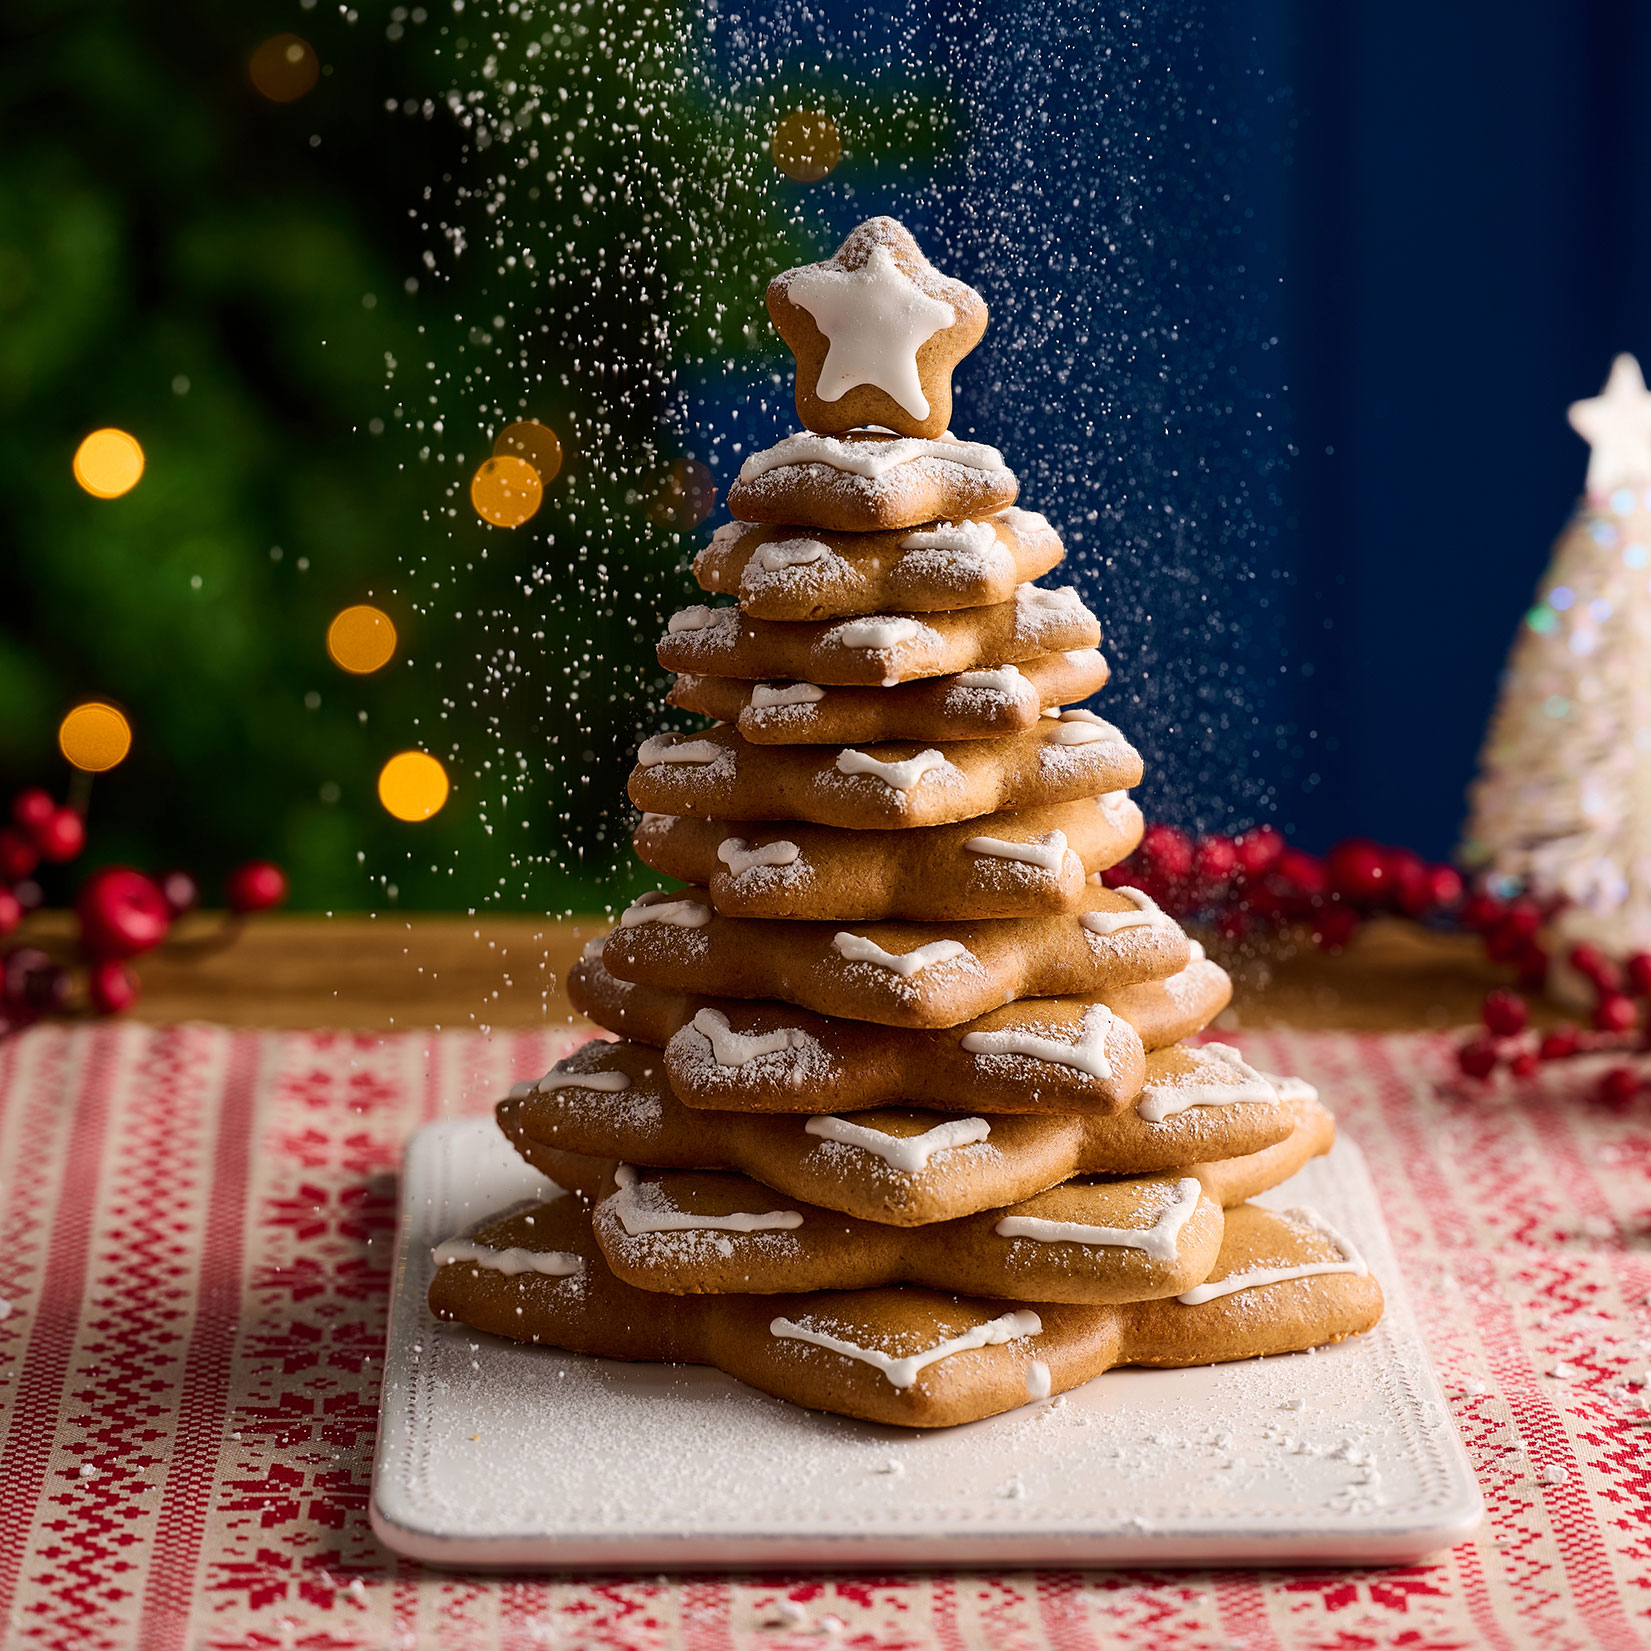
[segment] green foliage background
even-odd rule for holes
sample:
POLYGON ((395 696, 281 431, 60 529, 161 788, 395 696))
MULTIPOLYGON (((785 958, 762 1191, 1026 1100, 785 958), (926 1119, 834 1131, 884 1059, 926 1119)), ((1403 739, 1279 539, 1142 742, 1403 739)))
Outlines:
POLYGON ((629 755, 662 688, 651 643, 680 594, 695 539, 659 507, 673 460, 672 397, 683 370, 757 373, 774 350, 760 300, 768 275, 820 243, 764 148, 776 114, 801 103, 836 113, 850 153, 871 149, 910 101, 852 102, 845 88, 797 74, 731 96, 709 86, 683 13, 672 5, 492 4, 345 14, 209 0, 12 0, 0 13, 0 566, 0 781, 66 785, 54 728, 75 699, 103 694, 128 709, 137 735, 132 758, 94 786, 88 860, 192 865, 209 884, 238 859, 270 854, 290 869, 296 906, 590 909, 634 887, 623 831, 629 755), (537 416, 562 433, 571 457, 534 522, 512 534, 477 521, 464 486, 502 423, 537 416), (419 827, 393 822, 376 803, 375 776, 388 755, 416 744, 443 758, 455 787, 444 813, 419 827), (376 678, 347 678, 325 658, 327 620, 360 599, 385 606, 402 634, 396 661, 376 678), (94 501, 74 486, 69 459, 85 432, 111 423, 137 434, 149 461, 142 484, 117 501, 94 501), (325 69, 307 97, 276 106, 253 91, 246 63, 260 40, 287 29, 311 40, 325 69))

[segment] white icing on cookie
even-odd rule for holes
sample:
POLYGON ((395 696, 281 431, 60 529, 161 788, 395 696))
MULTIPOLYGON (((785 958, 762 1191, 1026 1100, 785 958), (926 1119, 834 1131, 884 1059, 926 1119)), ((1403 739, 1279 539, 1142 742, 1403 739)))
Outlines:
POLYGON ((916 638, 927 629, 908 616, 896 616, 887 618, 861 618, 836 626, 829 634, 832 639, 847 647, 862 649, 889 648, 916 638))
POLYGON ((1078 1040, 1070 1045, 1042 1037, 1027 1031, 1009 1030, 967 1033, 961 1040, 961 1048, 969 1054, 994 1056, 1018 1055, 1075 1069, 1098 1081, 1108 1081, 1112 1076, 1112 1067, 1105 1053, 1106 1042, 1115 1018, 1112 1011, 1104 1005, 1092 1005, 1085 1010, 1078 1040))
POLYGON ((629 929, 645 924, 658 923, 689 929, 701 928, 711 921, 713 914, 711 907, 703 901, 673 898, 664 891, 654 891, 641 897, 620 915, 620 928, 629 929))
POLYGON ((846 961, 875 964, 903 978, 910 977, 926 967, 959 958, 972 958, 966 947, 956 940, 944 939, 929 943, 904 954, 892 954, 867 938, 841 930, 834 936, 833 946, 846 961))
POLYGON ((1121 826, 1127 818, 1127 805, 1131 799, 1128 790, 1119 790, 1104 794, 1096 798, 1097 806, 1111 824, 1121 826))
POLYGON ((1211 1042, 1186 1051, 1195 1056, 1208 1056, 1238 1074, 1242 1081, 1236 1084, 1216 1084, 1179 1081, 1151 1083, 1144 1087, 1136 1107, 1137 1115, 1147 1122, 1158 1123, 1194 1107, 1235 1105, 1246 1103, 1279 1105, 1280 1093, 1273 1082, 1245 1062, 1237 1049, 1219 1042, 1211 1042))
POLYGON ((1007 1216, 998 1221, 993 1230, 999 1237, 1024 1238, 1045 1242, 1065 1242, 1102 1247, 1137 1248, 1157 1262, 1170 1263, 1177 1259, 1179 1235, 1198 1205, 1202 1183, 1188 1176, 1177 1181, 1174 1197, 1149 1228, 1114 1228, 1020 1216, 1007 1216))
POLYGON ((795 567, 815 564, 830 554, 829 548, 818 540, 805 538, 767 542, 756 549, 754 560, 761 570, 772 573, 781 572, 795 567))
POLYGON ((1015 665, 1006 665, 996 668, 961 672, 957 679, 959 685, 970 689, 997 691, 1013 698, 1026 683, 1026 679, 1015 665))
POLYGON ((806 1133, 864 1150, 882 1159, 898 1171, 909 1174, 921 1173, 935 1154, 984 1141, 990 1136, 990 1125, 987 1119, 978 1117, 948 1119, 915 1137, 896 1137, 860 1124, 831 1115, 819 1115, 808 1119, 805 1125, 806 1133))
POLYGON ((756 867, 777 867, 792 864, 799 858, 800 852, 797 844, 788 840, 780 839, 753 849, 747 849, 745 839, 732 837, 719 844, 716 857, 737 877, 756 867))
POLYGON ((1062 868, 1068 845, 1065 834, 1056 828, 1029 843, 1019 843, 979 835, 966 840, 963 846, 967 852, 989 857, 1034 865, 1053 874, 1058 874, 1062 868))
MULTIPOLYGON (((1093 713, 1079 708, 1058 712, 1058 726, 1051 731, 1051 739, 1054 744, 1073 746, 1104 742, 1122 743, 1123 737, 1118 729, 1093 713)), ((1049 716, 1051 712, 1045 711, 1044 715, 1049 716)))
POLYGON ((698 1011, 691 1024, 709 1042, 713 1058, 720 1067, 738 1067, 766 1055, 803 1048, 808 1041, 807 1034, 796 1028, 783 1028, 760 1034, 750 1035, 733 1032, 723 1012, 707 1008, 698 1011))
POLYGON ((826 697, 824 688, 805 682, 794 682, 777 685, 758 683, 752 689, 749 704, 755 710, 792 705, 817 703, 826 697))
POLYGON ((957 773, 937 749, 928 749, 911 758, 896 762, 883 761, 858 750, 847 748, 839 752, 835 764, 837 771, 847 776, 868 775, 876 777, 893 789, 903 793, 912 790, 926 774, 943 770, 957 773))
POLYGON ((1132 911, 1093 911, 1080 914, 1079 923, 1089 933, 1099 936, 1106 936, 1125 928, 1149 925, 1160 920, 1167 923, 1172 921, 1146 892, 1130 886, 1120 885, 1112 891, 1132 902, 1136 909, 1132 911))
MULTIPOLYGON (((615 1177, 619 1190, 603 1203, 622 1224, 629 1237, 655 1233, 704 1230, 717 1230, 747 1233, 796 1229, 803 1224, 803 1215, 795 1210, 772 1211, 761 1213, 738 1212, 720 1216, 698 1214, 647 1204, 639 1190, 639 1179, 633 1166, 623 1164, 616 1166, 615 1177)), ((656 1186, 654 1196, 663 1196, 656 1186)))
POLYGON ((536 1251, 518 1247, 498 1249, 463 1239, 452 1239, 433 1248, 432 1259, 437 1267, 458 1263, 465 1263, 509 1276, 531 1272, 554 1277, 570 1276, 581 1271, 584 1264, 582 1258, 576 1254, 558 1251, 536 1251))
POLYGON ((954 1354, 1038 1334, 1042 1332, 1042 1322, 1037 1313, 1020 1309, 990 1321, 917 1354, 896 1357, 823 1332, 815 1331, 783 1317, 772 1320, 769 1332, 776 1337, 802 1341, 860 1361, 879 1369, 894 1388, 912 1387, 923 1367, 954 1354))
POLYGON ((715 762, 723 749, 712 742, 701 740, 674 743, 670 735, 655 735, 644 742, 638 751, 638 760, 641 766, 648 767, 664 764, 684 764, 697 765, 715 762))
POLYGON ((737 620, 738 609, 734 607, 721 607, 715 608, 702 604, 695 604, 673 613, 668 620, 668 633, 672 635, 703 630, 737 620))
POLYGON ((915 532, 901 540, 900 548, 905 551, 930 549, 965 553, 975 557, 984 557, 1002 550, 993 525, 988 521, 938 522, 931 527, 915 532))
POLYGON ((1051 1390, 1051 1376, 1048 1365, 1042 1361, 1032 1361, 1027 1368, 1025 1379, 1026 1390, 1030 1400, 1039 1400, 1049 1397, 1051 1390))
POLYGON ((740 480, 748 483, 776 469, 817 464, 867 479, 876 479, 901 466, 922 460, 934 460, 976 470, 1007 471, 1001 452, 983 444, 959 441, 948 436, 931 441, 915 438, 898 438, 888 441, 851 443, 805 431, 786 438, 774 446, 747 459, 741 467, 740 480))
POLYGON ((847 269, 831 262, 805 267, 790 273, 784 285, 785 296, 809 313, 828 344, 815 391, 819 401, 834 402, 855 386, 866 385, 882 390, 915 419, 927 419, 930 411, 916 359, 918 350, 936 333, 957 323, 954 307, 924 292, 897 264, 885 246, 875 246, 859 269, 847 269))
POLYGON ((1348 1274, 1361 1277, 1368 1275, 1367 1264, 1352 1244, 1312 1209, 1296 1208, 1282 1213, 1285 1218, 1311 1228, 1335 1244, 1342 1253, 1340 1261, 1309 1263, 1290 1267, 1254 1270, 1195 1287, 1175 1298, 1183 1305, 1193 1306, 1240 1291, 1294 1279, 1331 1274, 1348 1274))
POLYGON ((529 1092, 555 1093, 565 1089, 579 1089, 604 1093, 622 1093, 631 1087, 631 1078, 622 1071, 611 1070, 585 1073, 553 1070, 528 1087, 529 1092))

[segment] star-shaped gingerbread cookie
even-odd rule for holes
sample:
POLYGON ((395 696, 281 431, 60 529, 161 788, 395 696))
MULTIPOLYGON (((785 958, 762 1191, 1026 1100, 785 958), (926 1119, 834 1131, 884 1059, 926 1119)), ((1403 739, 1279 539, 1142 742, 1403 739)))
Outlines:
POLYGON ((776 327, 797 359, 796 403, 800 420, 811 431, 836 435, 868 425, 880 425, 903 436, 933 439, 948 429, 951 415, 951 373, 980 339, 987 323, 987 304, 970 286, 936 272, 907 230, 893 218, 876 217, 856 227, 830 260, 782 272, 768 287, 767 304, 776 327))

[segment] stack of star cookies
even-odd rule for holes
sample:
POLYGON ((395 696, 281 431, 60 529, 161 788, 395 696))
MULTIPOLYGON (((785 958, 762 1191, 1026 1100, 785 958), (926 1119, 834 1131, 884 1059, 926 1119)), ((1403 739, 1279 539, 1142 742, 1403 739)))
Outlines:
POLYGON ((798 411, 808 429, 747 460, 727 500, 732 516, 694 564, 711 602, 674 614, 658 656, 677 675, 670 702, 712 726, 648 739, 630 783, 639 858, 681 887, 644 896, 572 971, 572 1001, 619 1041, 590 1043, 499 1105, 499 1124, 525 1158, 574 1195, 512 1213, 438 1249, 430 1299, 438 1314, 508 1336, 618 1358, 708 1362, 794 1402, 881 1421, 933 1427, 974 1419, 1072 1387, 1119 1363, 1186 1365, 1305 1348, 1367 1329, 1381 1316, 1381 1291, 1350 1244, 1319 1214, 1249 1204, 1332 1143, 1333 1123, 1309 1085, 1260 1073, 1222 1043, 1188 1044, 1228 1002, 1229 980, 1149 897, 1100 878, 1139 842, 1139 755, 1085 701, 1107 682, 1097 622, 1073 589, 1040 584, 1064 553, 1048 521, 1016 506, 1017 482, 995 448, 949 437, 950 372, 986 326, 981 297, 935 271, 898 223, 872 219, 828 261, 777 278, 769 308, 798 361, 798 411))

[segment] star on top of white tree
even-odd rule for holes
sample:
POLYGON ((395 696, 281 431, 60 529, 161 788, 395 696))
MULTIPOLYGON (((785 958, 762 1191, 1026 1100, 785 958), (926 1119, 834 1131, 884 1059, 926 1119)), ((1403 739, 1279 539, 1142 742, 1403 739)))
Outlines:
POLYGON ((1651 398, 1635 356, 1623 352, 1615 357, 1602 394, 1570 404, 1567 416, 1572 428, 1591 445, 1586 481, 1589 494, 1605 494, 1622 485, 1635 486, 1651 482, 1651 398))

